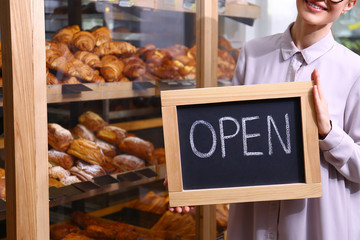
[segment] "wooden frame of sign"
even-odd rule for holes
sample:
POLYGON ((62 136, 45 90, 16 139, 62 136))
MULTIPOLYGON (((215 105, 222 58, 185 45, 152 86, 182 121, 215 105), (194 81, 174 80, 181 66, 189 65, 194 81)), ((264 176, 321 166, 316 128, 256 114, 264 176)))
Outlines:
MULTIPOLYGON (((241 86, 219 87, 195 89, 162 91, 161 96, 163 125, 167 166, 167 172, 170 206, 202 205, 239 202, 250 202, 321 197, 321 183, 318 136, 312 90, 312 81, 301 82, 268 84, 241 86), (275 109, 278 104, 296 99, 294 112, 298 112, 298 130, 295 134, 299 140, 293 147, 294 151, 300 157, 294 165, 300 165, 299 169, 292 172, 290 165, 283 167, 284 161, 271 168, 276 174, 269 173, 271 177, 262 179, 258 183, 256 179, 264 175, 269 167, 253 166, 245 170, 247 172, 235 177, 227 177, 235 175, 232 169, 241 166, 240 162, 248 162, 255 163, 263 158, 271 159, 275 151, 285 156, 282 150, 273 150, 272 141, 282 144, 280 148, 290 153, 291 140, 281 136, 290 136, 291 127, 287 113, 281 121, 285 123, 285 127, 277 126, 270 113, 264 123, 269 125, 263 129, 268 129, 268 137, 264 144, 256 144, 256 147, 269 144, 266 151, 259 151, 251 150, 247 143, 261 139, 261 133, 256 134, 258 127, 251 129, 249 122, 259 122, 262 117, 246 117, 239 120, 239 112, 243 112, 241 107, 243 103, 253 103, 249 109, 256 109, 257 104, 266 103, 260 110, 262 114, 275 109), (221 116, 222 112, 217 115, 218 110, 230 103, 229 115, 235 114, 238 118, 234 117, 221 118, 220 131, 205 120, 207 116, 221 116), (226 165, 229 152, 234 151, 228 148, 235 148, 239 153, 234 164, 223 175, 216 173, 221 170, 219 166, 226 165), (194 141, 203 142, 202 138, 212 138, 212 144, 204 144, 205 148, 198 147, 194 141), (185 128, 186 124, 179 123, 182 113, 191 125, 191 129, 185 128), (237 180, 249 172, 256 172, 259 168, 259 172, 248 176, 252 179, 245 179, 245 183, 237 180), (200 128, 201 124, 204 131, 195 138, 194 133, 195 126, 200 128), (215 172, 208 168, 207 163, 214 164, 215 172), (225 125, 231 127, 226 134, 223 129, 225 125), (300 180, 292 178, 300 172, 300 180), (242 139, 239 144, 235 139, 236 135, 242 139), (235 104, 236 111, 231 110, 231 104, 235 104), (190 172, 191 177, 187 180, 186 172, 190 172), (211 175, 203 177, 202 173, 206 175, 208 170, 211 175), (229 146, 224 145, 231 142, 236 145, 229 146), (274 174, 280 178, 273 181, 274 174), (179 111, 184 107, 190 111, 179 111), (205 119, 198 121, 196 125, 194 119, 205 119), (191 118, 191 110, 196 118, 191 118), (226 178, 223 185, 221 177, 226 178), (219 135, 221 141, 215 141, 219 135), (282 173, 286 179, 282 182, 282 173), (193 158, 188 164, 188 158, 193 158), (251 184, 254 178, 256 183, 251 184), (222 165, 215 164, 220 161, 222 165), (269 100, 271 105, 266 105, 269 100), (205 114, 211 111, 210 115, 205 114), (283 128, 283 133, 279 132, 283 128), (210 131, 210 135, 205 133, 210 131), (200 162, 199 166, 195 165, 200 162)), ((282 110, 283 106, 279 105, 278 110, 282 110)), ((289 157, 293 159, 298 157, 289 157)))

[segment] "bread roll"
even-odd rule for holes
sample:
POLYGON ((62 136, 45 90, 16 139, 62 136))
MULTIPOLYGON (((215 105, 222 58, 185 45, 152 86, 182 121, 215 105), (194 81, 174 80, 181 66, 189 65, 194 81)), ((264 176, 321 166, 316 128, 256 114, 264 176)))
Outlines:
POLYGON ((84 139, 78 138, 80 139, 74 139, 69 148, 67 151, 67 153, 72 155, 91 164, 98 165, 102 165, 105 161, 105 157, 102 151, 98 145, 94 142, 84 139))
POLYGON ((120 150, 126 153, 134 155, 138 157, 147 161, 151 161, 152 157, 152 154, 154 150, 154 147, 152 143, 138 137, 129 136, 124 139, 118 146, 120 150))
POLYGON ((81 124, 77 124, 73 129, 72 131, 75 136, 75 137, 85 139, 91 141, 95 141, 96 137, 93 132, 92 132, 83 125, 81 124))
POLYGON ((69 147, 72 141, 73 141, 73 137, 70 131, 55 123, 49 123, 48 126, 48 143, 55 149, 59 151, 65 152, 69 147))
POLYGON ((60 166, 67 170, 71 168, 74 164, 74 157, 64 152, 58 151, 54 149, 50 149, 52 150, 48 150, 48 159, 51 163, 55 163, 55 164, 60 166))
POLYGON ((109 124, 103 120, 99 115, 91 111, 88 111, 79 116, 78 121, 88 129, 93 132, 96 132, 103 127, 109 124))
POLYGON ((121 154, 116 156, 112 159, 112 163, 119 168, 124 171, 127 171, 139 169, 145 167, 145 161, 135 156, 127 154, 121 154))
POLYGON ((97 137, 102 139, 103 140, 112 144, 116 145, 120 144, 123 139, 127 136, 127 131, 119 127, 113 126, 104 126, 104 127, 100 129, 97 133, 97 137))

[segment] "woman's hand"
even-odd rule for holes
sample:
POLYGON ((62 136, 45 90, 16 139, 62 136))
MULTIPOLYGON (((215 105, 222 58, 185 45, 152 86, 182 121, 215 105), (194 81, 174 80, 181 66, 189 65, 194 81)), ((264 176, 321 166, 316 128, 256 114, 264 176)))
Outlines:
POLYGON ((320 81, 320 77, 318 72, 315 68, 311 75, 311 78, 314 82, 313 92, 314 98, 315 108, 316 112, 317 120, 318 131, 321 138, 323 139, 327 136, 331 129, 332 128, 328 110, 328 103, 323 93, 322 88, 320 81))
MULTIPOLYGON (((173 212, 175 211, 179 213, 185 212, 189 212, 196 207, 190 206, 184 206, 182 207, 169 207, 169 211, 173 212)), ((166 175, 163 183, 164 186, 166 186, 168 185, 167 177, 166 175)))

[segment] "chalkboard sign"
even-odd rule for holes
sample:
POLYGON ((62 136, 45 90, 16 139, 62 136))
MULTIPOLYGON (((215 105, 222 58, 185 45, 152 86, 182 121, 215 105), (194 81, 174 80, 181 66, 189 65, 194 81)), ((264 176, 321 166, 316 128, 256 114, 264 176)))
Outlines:
POLYGON ((175 206, 254 201, 317 197, 321 195, 318 137, 312 100, 312 82, 307 82, 291 83, 183 90, 167 91, 161 92, 165 146, 167 162, 167 171, 169 186, 170 205, 175 206))

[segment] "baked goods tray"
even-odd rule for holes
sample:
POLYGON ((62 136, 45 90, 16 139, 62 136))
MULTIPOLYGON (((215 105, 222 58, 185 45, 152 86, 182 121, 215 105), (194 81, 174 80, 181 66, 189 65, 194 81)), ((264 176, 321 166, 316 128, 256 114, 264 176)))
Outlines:
POLYGON ((112 175, 106 175, 92 179, 91 181, 87 181, 73 184, 68 186, 58 188, 54 187, 49 187, 49 207, 52 207, 64 204, 70 202, 83 199, 118 190, 134 187, 159 180, 164 179, 166 170, 165 164, 159 164, 150 166, 140 169, 112 175))

